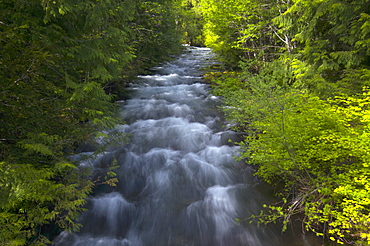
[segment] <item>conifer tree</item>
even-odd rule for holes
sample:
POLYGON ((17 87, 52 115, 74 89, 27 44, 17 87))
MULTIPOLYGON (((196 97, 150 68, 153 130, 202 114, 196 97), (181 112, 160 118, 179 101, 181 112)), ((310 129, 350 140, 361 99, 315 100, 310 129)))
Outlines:
POLYGON ((50 223, 61 229, 74 230, 79 228, 76 219, 94 185, 91 179, 91 170, 81 167, 66 157, 75 153, 78 145, 87 141, 92 142, 104 130, 109 130, 119 121, 113 94, 108 93, 113 80, 119 81, 124 88, 123 75, 134 58, 148 56, 152 58, 173 51, 169 48, 163 53, 159 51, 148 54, 140 45, 144 43, 156 50, 162 45, 168 47, 168 42, 173 42, 172 48, 179 46, 175 33, 171 34, 175 27, 173 13, 164 5, 172 1, 106 0, 102 1, 46 0, 2 0, 0 4, 0 52, 1 62, 0 78, 2 90, 0 96, 0 245, 39 245, 49 242, 50 236, 43 233, 43 226, 50 223), (138 35, 140 28, 146 29, 150 36, 138 35), (146 23, 139 27, 137 23, 146 23), (161 41, 168 35, 167 41, 161 41))

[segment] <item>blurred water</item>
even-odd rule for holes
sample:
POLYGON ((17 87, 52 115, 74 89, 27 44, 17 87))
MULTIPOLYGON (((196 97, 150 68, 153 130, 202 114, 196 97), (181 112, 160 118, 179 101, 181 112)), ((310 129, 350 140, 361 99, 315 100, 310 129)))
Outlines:
POLYGON ((119 182, 117 187, 100 193, 89 200, 88 210, 81 215, 80 221, 83 225, 83 229, 75 234, 64 232, 57 237, 53 244, 63 246, 97 245, 170 246, 182 245, 193 246, 262 246, 319 245, 315 239, 299 233, 281 233, 280 225, 263 227, 253 223, 236 223, 235 218, 244 219, 253 214, 259 214, 263 204, 272 201, 269 188, 258 181, 252 174, 251 168, 235 161, 232 157, 238 148, 228 141, 238 138, 237 134, 225 128, 222 116, 217 107, 219 99, 209 94, 209 86, 202 82, 203 69, 214 62, 212 52, 206 48, 188 47, 188 51, 174 61, 163 66, 154 68, 156 75, 140 76, 131 89, 131 98, 122 104, 122 116, 128 125, 117 126, 116 130, 130 134, 131 140, 129 144, 116 148, 85 165, 92 165, 96 168, 105 167, 115 156, 120 167, 117 171, 119 182))

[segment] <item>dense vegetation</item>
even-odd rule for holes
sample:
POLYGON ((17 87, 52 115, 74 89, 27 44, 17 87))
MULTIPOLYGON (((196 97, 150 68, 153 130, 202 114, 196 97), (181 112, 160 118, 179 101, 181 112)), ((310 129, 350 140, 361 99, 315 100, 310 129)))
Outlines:
POLYGON ((225 65, 228 71, 208 75, 216 94, 224 97, 226 115, 238 131, 245 132, 245 139, 240 144, 240 157, 258 168, 256 174, 280 188, 281 203, 265 205, 269 209, 255 217, 264 223, 282 219, 285 230, 292 218, 302 218, 306 229, 340 244, 370 245, 370 57, 370 0, 289 0, 283 1, 267 0, 82 0, 77 2, 73 0, 1 0, 0 5, 0 79, 1 83, 0 112, 0 245, 43 245, 52 237, 43 225, 52 224, 52 228, 74 230, 80 226, 74 222, 96 183, 115 183, 109 167, 100 179, 90 179, 93 175, 90 170, 80 167, 66 157, 75 154, 80 143, 93 142, 117 123, 114 100, 121 96, 130 77, 181 49, 180 41, 194 45, 206 45, 213 48, 225 65))
POLYGON ((214 93, 224 97, 226 114, 229 120, 234 123, 236 130, 245 132, 245 139, 241 143, 241 158, 257 167, 256 174, 268 182, 280 188, 281 203, 265 205, 269 209, 255 217, 265 223, 282 219, 285 230, 293 217, 302 219, 306 229, 337 243, 343 244, 370 245, 370 91, 370 4, 368 0, 289 0, 285 1, 265 0, 199 0, 196 8, 204 18, 204 40, 206 45, 213 48, 227 65, 228 71, 207 75, 214 87, 214 93))
POLYGON ((49 242, 51 234, 43 225, 52 224, 51 228, 74 230, 79 227, 75 220, 82 208, 88 195, 96 183, 114 183, 109 167, 100 179, 90 179, 93 175, 90 170, 81 167, 66 158, 76 153, 79 144, 88 142, 93 143, 98 138, 104 136, 103 131, 111 128, 119 121, 116 117, 114 101, 121 95, 129 77, 181 50, 181 41, 176 21, 181 13, 181 4, 171 0, 146 1, 142 0, 83 0, 79 1, 71 0, 1 0, 0 5, 0 79, 1 83, 0 114, 0 245, 39 245, 49 242))

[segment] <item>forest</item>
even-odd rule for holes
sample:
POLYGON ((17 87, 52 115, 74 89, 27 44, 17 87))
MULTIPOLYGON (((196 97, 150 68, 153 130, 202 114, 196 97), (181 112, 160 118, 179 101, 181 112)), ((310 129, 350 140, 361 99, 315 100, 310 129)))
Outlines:
MULTIPOLYGON (((251 218, 263 224, 281 221, 285 231, 293 220, 301 219, 304 229, 338 244, 353 245, 370 245, 370 5, 368 0, 103 0, 0 0, 0 78, 1 84, 0 111, 0 245, 48 245, 60 230, 76 231, 81 227, 76 220, 97 184, 115 185, 114 164, 98 175, 67 158, 77 153, 82 144, 94 145, 95 152, 104 151, 105 144, 97 144, 97 139, 107 139, 107 132, 120 122, 116 101, 125 97, 125 88, 135 76, 181 52, 183 44, 209 47, 217 54, 221 64, 218 72, 209 72, 204 79, 212 85, 213 95, 222 96, 227 120, 233 124, 233 130, 244 133, 238 158, 256 167, 256 175, 274 187, 281 202, 276 204, 265 204, 265 210, 251 218)), ((126 136, 110 134, 107 145, 119 141, 127 141, 126 136)))

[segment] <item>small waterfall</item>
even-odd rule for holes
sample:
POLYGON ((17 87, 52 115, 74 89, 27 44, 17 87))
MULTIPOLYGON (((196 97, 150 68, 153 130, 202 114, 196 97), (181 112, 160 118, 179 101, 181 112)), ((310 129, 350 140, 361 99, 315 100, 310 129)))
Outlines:
POLYGON ((97 245, 144 246, 247 246, 266 246, 319 245, 303 241, 301 233, 282 235, 279 226, 262 227, 253 222, 237 223, 235 219, 244 219, 259 213, 263 204, 271 202, 269 189, 257 180, 250 167, 241 162, 236 162, 233 158, 237 149, 229 140, 239 139, 237 134, 227 129, 223 117, 217 107, 220 103, 220 99, 209 94, 209 85, 202 83, 202 69, 214 63, 212 52, 206 48, 188 47, 187 52, 174 61, 154 69, 156 74, 140 76, 131 87, 131 98, 122 103, 122 116, 127 125, 117 126, 117 130, 130 134, 130 143, 115 149, 96 159, 94 165, 100 168, 105 166, 115 156, 120 167, 116 171, 119 182, 117 186, 90 198, 87 211, 81 214, 80 222, 83 226, 82 230, 74 234, 63 232, 55 239, 54 244, 60 246, 92 246, 97 245))

